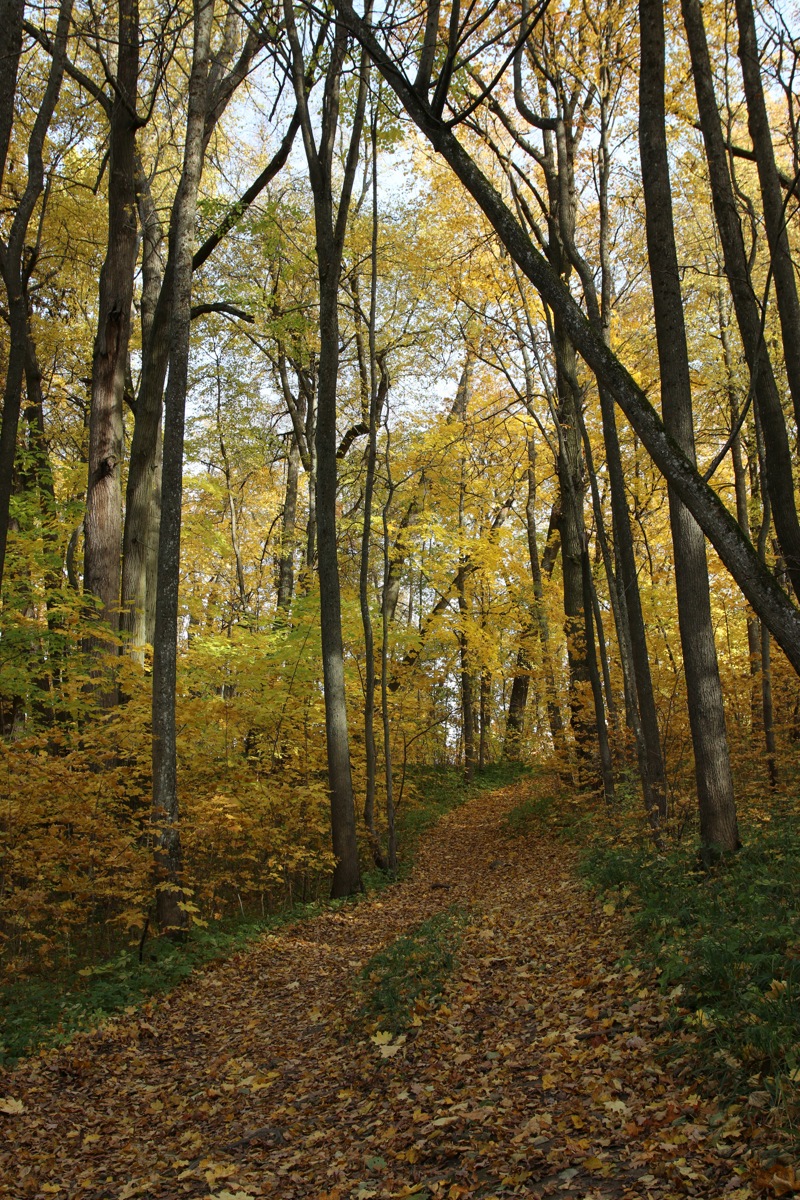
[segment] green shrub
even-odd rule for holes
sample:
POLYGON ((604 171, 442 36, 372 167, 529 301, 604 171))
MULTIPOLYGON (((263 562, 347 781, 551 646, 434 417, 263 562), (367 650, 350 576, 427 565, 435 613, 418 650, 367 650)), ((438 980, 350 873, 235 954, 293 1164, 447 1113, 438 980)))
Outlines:
POLYGON ((414 927, 371 958, 359 974, 356 989, 360 1000, 359 1017, 370 1027, 395 1034, 409 1027, 416 1009, 432 1007, 441 1002, 446 982, 454 970, 467 916, 462 909, 451 907, 414 927))
POLYGON ((663 854, 639 847, 608 847, 588 853, 583 868, 592 885, 630 905, 645 957, 656 964, 662 985, 676 1002, 676 1016, 696 1030, 705 1072, 727 1090, 745 1092, 757 1087, 769 1090, 790 1119, 797 1102, 800 1073, 800 824, 794 816, 777 810, 772 819, 744 829, 745 846, 738 854, 707 871, 700 866, 696 848, 682 846, 663 854))

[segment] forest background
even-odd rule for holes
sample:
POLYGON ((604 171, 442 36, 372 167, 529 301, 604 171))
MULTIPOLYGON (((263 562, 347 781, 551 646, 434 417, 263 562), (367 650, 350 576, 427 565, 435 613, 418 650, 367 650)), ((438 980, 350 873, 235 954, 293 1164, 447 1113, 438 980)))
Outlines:
POLYGON ((742 812, 753 840, 774 821, 787 839, 796 817, 796 745, 800 732, 800 528, 796 510, 800 380, 800 316, 794 266, 800 139, 797 14, 786 6, 640 2, 388 6, 194 4, 0 3, 0 131, 3 413, 0 437, 0 720, 5 787, 0 814, 0 955, 9 981, 96 960, 159 930, 180 941, 189 927, 361 888, 365 867, 397 870, 396 820, 427 768, 457 768, 469 779, 500 759, 545 770, 555 810, 580 810, 595 840, 690 846, 709 870, 739 850, 742 812))

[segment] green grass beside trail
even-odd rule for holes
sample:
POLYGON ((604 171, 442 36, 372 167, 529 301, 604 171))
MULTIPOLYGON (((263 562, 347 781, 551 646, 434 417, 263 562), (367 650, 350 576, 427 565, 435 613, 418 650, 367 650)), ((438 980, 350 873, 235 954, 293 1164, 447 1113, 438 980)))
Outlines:
POLYGON ((742 850, 708 870, 702 867, 696 842, 690 835, 659 853, 648 840, 638 809, 622 807, 606 819, 600 811, 587 815, 570 805, 536 793, 508 813, 504 823, 509 837, 537 831, 557 833, 579 847, 582 873, 595 890, 630 916, 641 966, 656 968, 660 985, 674 1003, 675 1028, 691 1028, 697 1070, 722 1094, 777 1113, 782 1126, 800 1145, 800 817, 784 802, 761 807, 741 819, 742 850))
MULTIPOLYGON (((4 981, 0 986, 0 1066, 10 1066, 19 1058, 43 1047, 63 1044, 77 1031, 89 1029, 111 1015, 139 1005, 151 997, 168 992, 200 966, 231 955, 268 930, 315 915, 327 906, 361 901, 361 896, 348 901, 327 901, 294 906, 267 917, 246 917, 210 923, 207 928, 194 926, 187 941, 178 947, 160 938, 146 940, 140 963, 138 946, 127 946, 103 962, 77 959, 68 971, 42 972, 34 976, 4 981)), ((494 790, 518 778, 521 768, 510 764, 502 764, 489 768, 467 787, 460 772, 450 768, 409 767, 404 796, 398 814, 399 877, 405 877, 411 870, 420 837, 446 813, 480 791, 494 790)), ((367 894, 390 885, 393 880, 381 872, 369 871, 363 875, 367 894)))
POLYGON ((660 981, 699 1037, 705 1073, 726 1089, 748 1094, 762 1089, 790 1115, 797 1104, 800 1075, 800 821, 777 811, 772 820, 743 827, 744 848, 735 856, 710 870, 701 869, 696 847, 681 845, 661 855, 647 848, 605 848, 587 852, 583 866, 588 881, 630 908, 643 953, 658 968, 660 981))

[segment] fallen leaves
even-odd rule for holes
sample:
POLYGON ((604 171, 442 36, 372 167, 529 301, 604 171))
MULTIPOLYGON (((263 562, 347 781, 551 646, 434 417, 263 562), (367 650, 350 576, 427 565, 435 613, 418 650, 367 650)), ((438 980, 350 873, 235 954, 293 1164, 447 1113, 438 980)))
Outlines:
POLYGON ((507 840, 498 834, 502 811, 515 797, 480 797, 448 817, 427 839, 415 875, 375 901, 299 924, 188 981, 165 999, 0 1077, 0 1112, 14 1138, 0 1138, 0 1196, 15 1200, 60 1194, 72 1200, 263 1200, 351 1200, 527 1198, 752 1200, 756 1195, 785 1196, 800 1192, 793 1167, 781 1165, 760 1173, 751 1154, 752 1124, 768 1115, 769 1094, 756 1089, 735 1114, 703 1091, 691 1071, 691 1040, 685 1081, 667 1067, 668 1005, 638 968, 620 966, 625 924, 593 903, 573 873, 569 853, 557 845, 507 840), (445 910, 445 902, 469 913, 457 963, 436 1004, 414 1003, 404 1032, 366 1027, 352 979, 379 950, 445 910))

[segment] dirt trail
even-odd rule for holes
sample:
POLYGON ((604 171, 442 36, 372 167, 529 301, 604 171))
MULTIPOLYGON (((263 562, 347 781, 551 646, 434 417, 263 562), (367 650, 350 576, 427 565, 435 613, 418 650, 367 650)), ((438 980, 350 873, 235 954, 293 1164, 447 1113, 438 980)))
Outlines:
POLYGON ((474 800, 445 818, 424 842, 413 877, 373 900, 332 912, 265 938, 224 964, 215 965, 149 1007, 0 1077, 0 1095, 21 1100, 26 1112, 0 1116, 0 1196, 21 1200, 50 1196, 88 1200, 211 1198, 218 1200, 385 1197, 558 1197, 597 1200, 627 1197, 745 1199, 753 1194, 735 1170, 746 1152, 739 1125, 694 1091, 692 1080, 675 1078, 661 1053, 667 1040, 665 1004, 638 972, 618 965, 625 948, 617 914, 605 914, 576 878, 570 853, 557 843, 503 836, 500 819, 520 797, 509 789, 474 800), (470 920, 446 999, 387 1052, 354 1019, 353 975, 375 951, 409 926, 457 903, 469 910, 470 920))

